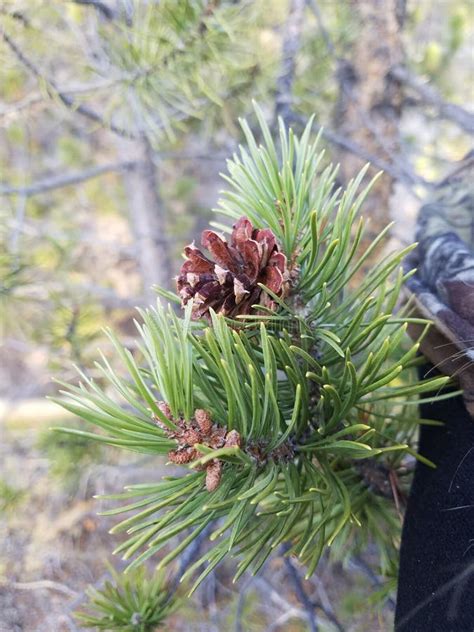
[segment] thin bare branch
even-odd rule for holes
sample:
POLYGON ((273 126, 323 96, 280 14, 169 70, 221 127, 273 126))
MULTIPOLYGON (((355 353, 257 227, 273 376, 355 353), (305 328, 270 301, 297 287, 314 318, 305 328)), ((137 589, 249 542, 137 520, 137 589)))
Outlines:
MULTIPOLYGON (((4 105, 0 104, 0 119, 11 118, 19 114, 22 110, 30 108, 38 104, 47 104, 47 98, 43 92, 38 92, 28 95, 17 101, 8 103, 4 105)), ((115 79, 108 79, 81 85, 61 88, 61 93, 67 95, 90 94, 96 94, 100 91, 108 90, 121 81, 126 81, 126 78, 117 78, 115 79)))
POLYGON ((390 73, 391 77, 413 90, 421 99, 426 104, 434 107, 441 118, 447 119, 453 122, 470 134, 474 134, 474 114, 460 106, 445 101, 435 87, 414 74, 408 68, 401 66, 395 66, 390 73))
POLYGON ((79 184, 83 182, 100 176, 106 173, 128 170, 133 169, 138 164, 133 161, 123 161, 94 167, 75 173, 65 175, 53 176, 43 179, 24 187, 8 186, 4 186, 0 185, 0 196, 20 195, 26 198, 58 189, 79 184))
MULTIPOLYGON (((271 582, 263 576, 256 575, 254 579, 254 584, 260 588, 264 594, 265 598, 269 597, 275 604, 286 611, 288 618, 297 617, 304 620, 306 617, 305 611, 301 608, 296 607, 287 600, 282 593, 282 591, 277 591, 271 582)), ((276 627, 273 623, 267 630, 267 632, 273 631, 276 627)))
POLYGON ((306 613, 311 632, 318 630, 318 624, 315 613, 318 608, 335 627, 340 632, 345 632, 345 629, 336 616, 332 608, 328 608, 325 604, 310 598, 306 592, 303 583, 296 567, 291 559, 283 554, 289 549, 289 544, 282 546, 283 559, 288 573, 294 585, 296 595, 300 602, 303 606, 306 613))
POLYGON ((250 576, 250 579, 243 585, 239 591, 239 593, 236 611, 235 618, 235 623, 234 632, 245 632, 242 623, 242 619, 245 606, 247 593, 253 582, 254 578, 250 576))
MULTIPOLYGON (((396 169, 394 165, 390 164, 378 156, 370 152, 364 147, 348 138, 342 136, 335 132, 330 128, 321 125, 315 120, 312 127, 317 131, 321 131, 322 135, 326 140, 342 149, 360 157, 375 166, 381 169, 395 179, 404 182, 412 188, 414 182, 427 188, 434 186, 428 181, 418 175, 413 175, 413 178, 407 178, 407 176, 396 169)), ((303 126, 306 123, 305 118, 291 111, 289 121, 303 126)))
POLYGON ((78 594, 67 586, 58 582, 50 580, 37 580, 39 581, 23 582, 4 582, 0 583, 1 587, 11 588, 17 590, 52 590, 67 595, 68 597, 75 598, 78 594))
MULTIPOLYGON (((123 297, 117 294, 113 289, 93 284, 74 284, 69 286, 70 295, 80 296, 82 301, 91 299, 97 301, 106 309, 132 309, 147 306, 142 296, 123 297)), ((60 283, 48 282, 40 284, 32 283, 28 285, 24 285, 15 291, 17 298, 21 300, 34 301, 41 304, 42 309, 47 310, 52 310, 58 306, 50 297, 53 292, 58 293, 65 290, 60 283)))
POLYGON ((30 24, 29 20, 24 14, 19 11, 13 10, 15 11, 10 12, 4 7, 0 7, 0 14, 7 16, 17 21, 22 24, 25 28, 29 28, 30 24))
POLYGON ((133 309, 145 306, 144 298, 139 296, 129 297, 123 297, 118 295, 113 289, 91 284, 89 285, 82 285, 78 286, 78 292, 82 292, 86 295, 95 299, 106 309, 133 309))
POLYGON ((195 562, 200 555, 204 544, 210 533, 214 527, 214 523, 211 523, 197 536, 184 552, 180 559, 179 567, 169 586, 169 591, 170 595, 174 594, 179 587, 181 578, 189 567, 195 562))
POLYGON ((284 556, 284 562, 289 576, 294 584, 296 596, 305 609, 306 614, 310 631, 313 632, 318 632, 319 629, 314 606, 310 599, 306 593, 301 579, 299 574, 292 561, 289 557, 284 556))

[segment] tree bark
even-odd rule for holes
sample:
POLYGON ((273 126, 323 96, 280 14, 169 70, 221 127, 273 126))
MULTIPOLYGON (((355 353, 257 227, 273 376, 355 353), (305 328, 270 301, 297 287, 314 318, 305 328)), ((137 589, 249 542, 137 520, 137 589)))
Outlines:
MULTIPOLYGON (((399 0, 351 0, 360 25, 349 59, 339 60, 338 69, 340 95, 335 114, 335 124, 340 134, 355 141, 369 152, 383 158, 386 162, 395 163, 397 169, 403 170, 403 166, 398 159, 398 129, 402 100, 400 85, 391 78, 389 73, 393 67, 403 62, 403 48, 401 38, 402 21, 399 0)), ((385 173, 375 185, 366 206, 370 219, 370 238, 381 230, 389 221, 389 202, 394 182, 394 178, 385 173)), ((345 152, 338 156, 341 166, 341 177, 345 183, 356 174, 365 162, 353 154, 345 152)), ((376 170, 371 168, 372 176, 376 170)))
POLYGON ((139 140, 118 139, 119 151, 122 158, 136 162, 136 166, 124 172, 123 177, 124 187, 128 205, 130 222, 135 239, 137 257, 143 281, 143 292, 147 303, 155 303, 156 295, 152 289, 152 285, 159 285, 163 287, 171 287, 171 269, 170 250, 163 202, 160 195, 158 174, 151 145, 146 136, 142 135, 139 140))

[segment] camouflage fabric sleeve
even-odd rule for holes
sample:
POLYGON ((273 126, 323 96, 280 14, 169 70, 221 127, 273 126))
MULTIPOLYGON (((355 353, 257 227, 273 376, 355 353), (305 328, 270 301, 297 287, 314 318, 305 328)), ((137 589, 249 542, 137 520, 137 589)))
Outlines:
POLYGON ((417 240, 419 245, 406 262, 406 269, 418 268, 416 272, 406 283, 406 288, 418 314, 433 321, 434 325, 423 342, 421 350, 434 366, 444 373, 451 375, 458 381, 463 389, 466 406, 470 414, 474 417, 474 188, 474 150, 461 161, 461 165, 435 187, 430 198, 420 209, 417 225, 417 240))

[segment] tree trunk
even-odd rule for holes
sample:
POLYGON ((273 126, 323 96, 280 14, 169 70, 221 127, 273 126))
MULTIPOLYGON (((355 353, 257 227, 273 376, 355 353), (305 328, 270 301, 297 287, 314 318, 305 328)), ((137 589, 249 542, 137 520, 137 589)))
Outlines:
MULTIPOLYGON (((350 59, 340 60, 338 68, 338 76, 340 87, 340 96, 335 115, 335 125, 341 135, 351 138, 370 152, 379 156, 390 163, 397 161, 398 147, 398 128, 402 99, 400 86, 389 77, 391 67, 403 63, 403 48, 401 38, 400 0, 353 0, 352 5, 359 21, 359 31, 351 52, 350 59)), ((393 178, 385 173, 376 184, 366 206, 370 220, 370 239, 389 222, 389 200, 392 193, 393 178)), ((341 177, 345 183, 358 172, 364 164, 363 160, 351 153, 345 152, 338 157, 341 165, 341 177)), ((371 169, 371 176, 375 173, 376 169, 371 169)))
POLYGON ((163 203, 160 196, 157 169, 154 161, 153 152, 149 141, 144 134, 140 140, 118 139, 119 151, 122 157, 136 161, 136 166, 124 173, 124 187, 128 205, 130 222, 135 238, 137 257, 141 272, 143 283, 143 292, 148 303, 155 303, 156 295, 152 289, 153 284, 165 287, 170 287, 171 281, 171 267, 169 241, 167 237, 166 221, 163 203))

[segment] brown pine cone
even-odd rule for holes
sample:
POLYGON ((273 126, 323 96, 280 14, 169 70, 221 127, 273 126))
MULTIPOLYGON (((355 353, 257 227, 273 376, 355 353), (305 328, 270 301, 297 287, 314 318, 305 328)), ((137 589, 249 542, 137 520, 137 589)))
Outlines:
POLYGON ((216 459, 215 459, 206 467, 206 488, 208 492, 214 491, 219 485, 221 480, 222 470, 222 462, 216 459))
POLYGON ((194 319, 210 318, 209 312, 210 308, 231 318, 241 315, 255 312, 251 305, 259 304, 276 311, 277 303, 257 285, 262 283, 278 296, 285 299, 290 289, 290 276, 286 256, 281 252, 273 232, 269 229, 256 229, 246 217, 242 217, 234 224, 230 244, 213 231, 207 230, 202 233, 201 245, 211 253, 214 260, 207 258, 194 244, 185 248, 186 259, 182 267, 177 282, 177 288, 184 307, 193 298, 192 315, 194 319))
POLYGON ((241 445, 241 438, 239 433, 235 430, 231 430, 226 436, 225 441, 225 447, 240 447, 241 445))
POLYGON ((213 424, 212 423, 211 417, 208 411, 201 409, 196 409, 194 416, 195 420, 204 436, 208 436, 211 432, 213 424))
POLYGON ((169 451, 168 456, 169 460, 174 463, 179 465, 183 465, 189 463, 194 460, 199 456, 197 452, 194 448, 190 447, 184 447, 169 451))

